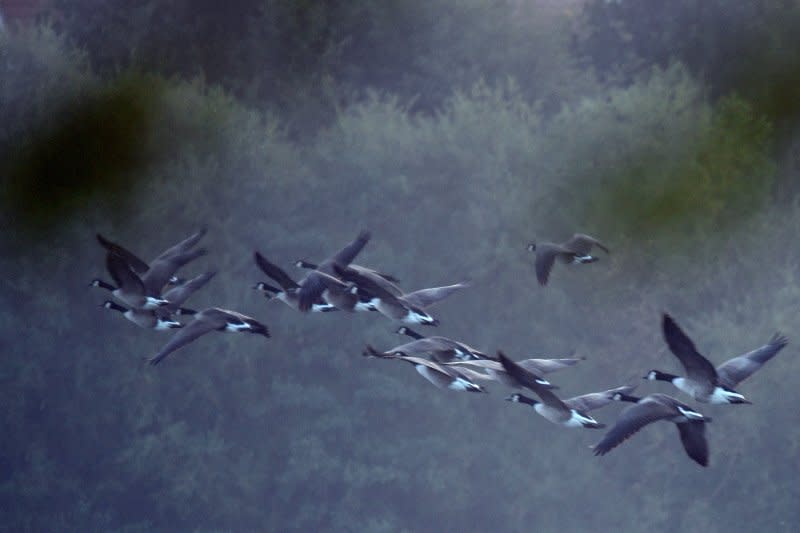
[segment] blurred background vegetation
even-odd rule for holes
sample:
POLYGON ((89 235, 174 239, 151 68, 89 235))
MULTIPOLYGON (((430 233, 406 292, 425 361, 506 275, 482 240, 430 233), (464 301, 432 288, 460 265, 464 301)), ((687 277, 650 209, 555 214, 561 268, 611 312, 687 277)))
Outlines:
MULTIPOLYGON (((656 3, 591 0, 348 1, 212 0, 4 0, 0 36, 0 251, 0 406, 0 530, 9 531, 734 531, 794 531, 800 518, 795 460, 800 449, 795 365, 800 291, 797 248, 799 147, 800 5, 798 1, 690 0, 656 3), (587 449, 601 434, 560 429, 509 403, 499 385, 481 398, 436 390, 403 365, 361 358, 366 341, 382 348, 402 343, 391 323, 377 316, 334 314, 306 317, 259 297, 250 287, 262 277, 251 260, 254 248, 289 270, 298 258, 319 261, 363 229, 374 235, 358 262, 390 271, 408 290, 471 278, 475 286, 436 307, 440 333, 490 351, 500 348, 517 358, 575 352, 588 360, 554 379, 566 396, 636 382, 650 368, 677 369, 660 336, 659 313, 668 309, 715 362, 757 347, 781 329, 794 343, 741 389, 756 405, 702 410, 710 415, 711 468, 703 470, 687 460, 671 427, 653 427, 601 460, 587 449), (205 223, 209 256, 186 270, 219 269, 218 277, 189 303, 232 308, 266 321, 274 335, 270 340, 209 335, 154 369, 142 364, 165 340, 97 307, 106 295, 85 286, 103 270, 103 255, 93 236, 99 231, 148 258, 205 223), (612 256, 586 268, 556 269, 546 290, 536 286, 528 240, 562 240, 577 230, 595 235, 612 247, 612 256)), ((596 415, 610 424, 618 406, 596 415)))

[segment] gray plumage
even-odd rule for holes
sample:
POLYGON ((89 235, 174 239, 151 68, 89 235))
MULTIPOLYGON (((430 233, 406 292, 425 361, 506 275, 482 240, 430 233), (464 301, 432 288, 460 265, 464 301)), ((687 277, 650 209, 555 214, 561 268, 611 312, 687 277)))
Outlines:
POLYGON ((455 369, 450 369, 422 357, 410 356, 400 352, 380 352, 376 350, 371 346, 367 346, 364 352, 365 356, 377 357, 384 359, 394 359, 404 361, 413 365, 419 374, 431 383, 439 388, 447 389, 464 392, 479 392, 484 393, 487 391, 483 387, 477 384, 470 378, 469 373, 463 373, 455 369))
POLYGON ((653 370, 648 374, 647 378, 671 382, 680 390, 690 395, 698 401, 712 403, 750 403, 743 396, 732 388, 754 373, 786 346, 788 341, 784 336, 776 334, 769 343, 753 351, 731 359, 715 368, 709 360, 699 353, 692 341, 669 315, 663 314, 662 327, 665 340, 673 354, 678 358, 686 373, 685 378, 653 370))
POLYGON ((587 263, 597 261, 597 257, 588 254, 595 245, 609 255, 609 249, 596 239, 588 235, 579 233, 573 235, 570 239, 560 244, 547 242, 528 244, 528 250, 536 253, 535 268, 538 282, 543 286, 547 284, 548 279, 556 259, 563 263, 587 263))
MULTIPOLYGON (((604 424, 599 423, 591 417, 578 409, 571 407, 559 398, 548 388, 542 384, 542 378, 517 364, 502 353, 498 351, 498 358, 508 376, 516 382, 518 386, 528 388, 538 395, 542 403, 535 403, 533 407, 536 412, 551 422, 573 428, 580 427, 594 429, 603 428, 604 424)), ((522 395, 512 395, 506 400, 518 402, 522 399, 522 395)))
POLYGON ((595 455, 605 455, 644 427, 652 423, 663 420, 674 422, 678 429, 682 444, 688 456, 703 467, 707 466, 709 455, 708 445, 705 436, 705 423, 712 420, 695 411, 687 405, 667 395, 658 393, 649 395, 639 399, 637 403, 623 410, 615 424, 606 434, 600 442, 593 447, 595 455))
POLYGON ((299 303, 299 310, 303 312, 309 311, 316 300, 327 290, 331 296, 335 298, 337 289, 322 275, 335 276, 334 267, 345 268, 351 263, 369 241, 371 236, 369 232, 363 230, 355 239, 331 257, 320 263, 317 269, 310 272, 300 284, 298 291, 299 303))
POLYGON ((199 312, 194 316, 194 320, 187 324, 174 335, 166 345, 153 357, 147 361, 152 365, 156 365, 173 352, 212 331, 243 332, 259 334, 266 337, 270 336, 267 326, 250 317, 234 311, 218 308, 210 308, 199 312))

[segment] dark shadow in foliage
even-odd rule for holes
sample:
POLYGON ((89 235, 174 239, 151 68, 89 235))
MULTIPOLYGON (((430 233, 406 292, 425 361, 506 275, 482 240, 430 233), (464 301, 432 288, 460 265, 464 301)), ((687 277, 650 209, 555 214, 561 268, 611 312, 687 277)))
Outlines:
POLYGON ((669 2, 609 2, 605 0, 589 0, 584 9, 582 23, 574 38, 574 47, 583 60, 594 67, 600 77, 619 76, 631 82, 639 73, 656 65, 663 67, 676 60, 688 66, 692 73, 710 84, 713 96, 722 96, 735 92, 753 103, 757 111, 776 124, 778 135, 792 133, 788 127, 800 120, 800 101, 797 97, 797 88, 800 83, 800 6, 797 2, 765 0, 676 0, 669 2))
POLYGON ((64 219, 93 206, 99 199, 104 198, 115 212, 127 209, 127 196, 155 154, 149 134, 156 112, 160 89, 145 79, 131 76, 97 90, 82 100, 66 103, 46 124, 34 129, 32 134, 10 143, 1 163, 8 181, 1 201, 18 228, 36 233, 51 230, 64 219))

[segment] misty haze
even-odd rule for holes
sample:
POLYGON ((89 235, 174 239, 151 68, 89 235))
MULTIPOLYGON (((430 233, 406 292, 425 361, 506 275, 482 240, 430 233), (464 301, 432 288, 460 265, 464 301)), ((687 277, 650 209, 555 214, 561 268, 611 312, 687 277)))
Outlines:
POLYGON ((800 527, 798 349, 800 345, 800 3, 796 0, 464 0, 352 1, 210 0, 0 0, 0 421, 0 532, 346 531, 351 532, 795 532, 800 527), (724 362, 765 346, 771 358, 745 379, 724 362), (548 411, 562 399, 613 389, 607 405, 548 411), (714 374, 695 397, 667 381, 714 374), (639 423, 630 413, 645 412, 655 420, 622 442, 622 433, 639 423), (682 403, 657 407, 634 399, 660 393, 682 403), (452 339, 417 342, 412 335, 452 339))

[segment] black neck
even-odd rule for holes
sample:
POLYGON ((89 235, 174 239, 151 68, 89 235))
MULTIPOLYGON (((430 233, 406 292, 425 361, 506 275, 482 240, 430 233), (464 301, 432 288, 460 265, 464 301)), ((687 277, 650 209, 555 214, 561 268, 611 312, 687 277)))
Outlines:
POLYGON ((412 338, 416 339, 420 339, 424 338, 424 336, 413 330, 405 326, 404 330, 404 334, 412 338))
POLYGON ((318 265, 309 262, 304 260, 300 260, 296 263, 298 267, 306 269, 317 269, 318 265))
POLYGON ((115 289, 118 288, 102 280, 97 280, 97 285, 98 287, 111 291, 117 290, 115 289))
POLYGON ((671 374, 658 371, 656 371, 656 380, 662 381, 671 382, 676 378, 680 376, 671 374))
POLYGON ((110 302, 106 303, 106 307, 109 309, 115 310, 120 312, 124 312, 128 311, 128 309, 114 302, 110 302))
POLYGON ((533 406, 540 402, 533 399, 522 394, 519 394, 518 398, 518 402, 533 406))
POLYGON ((618 393, 614 398, 618 400, 616 401, 626 402, 637 403, 640 399, 640 398, 622 393, 618 393))

